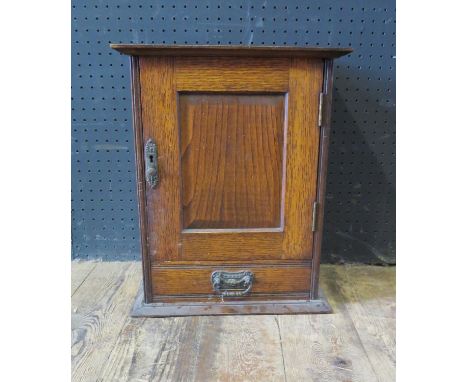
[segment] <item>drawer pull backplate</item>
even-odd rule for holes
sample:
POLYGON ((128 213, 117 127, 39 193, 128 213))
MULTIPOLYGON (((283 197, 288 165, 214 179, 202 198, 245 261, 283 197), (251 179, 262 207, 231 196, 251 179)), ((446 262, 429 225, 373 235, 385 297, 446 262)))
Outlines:
POLYGON ((214 271, 211 275, 211 281, 213 289, 216 293, 221 295, 225 297, 239 297, 247 295, 251 291, 253 284, 254 276, 252 272, 250 271, 228 272, 224 271, 214 271))

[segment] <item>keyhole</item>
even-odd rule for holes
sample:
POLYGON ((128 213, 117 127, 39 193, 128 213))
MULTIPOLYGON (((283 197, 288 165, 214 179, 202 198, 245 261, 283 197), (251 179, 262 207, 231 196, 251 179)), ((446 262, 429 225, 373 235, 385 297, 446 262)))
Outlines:
POLYGON ((149 158, 150 159, 150 163, 153 163, 153 155, 150 155, 149 158))

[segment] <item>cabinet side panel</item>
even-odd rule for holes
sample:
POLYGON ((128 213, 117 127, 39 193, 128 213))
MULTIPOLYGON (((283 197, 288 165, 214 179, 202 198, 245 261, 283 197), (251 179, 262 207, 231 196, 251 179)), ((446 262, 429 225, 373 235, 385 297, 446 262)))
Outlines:
POLYGON ((317 229, 314 235, 313 266, 311 289, 311 299, 318 298, 319 286, 319 270, 321 254, 321 247, 323 235, 323 228, 326 186, 326 182, 328 163, 329 142, 330 138, 332 97, 333 83, 333 60, 324 60, 323 95, 322 122, 320 138, 319 170, 317 180, 317 200, 319 204, 317 220, 317 229))
POLYGON ((159 172, 159 184, 153 189, 146 183, 146 205, 148 226, 147 237, 150 259, 164 261, 178 259, 180 248, 181 215, 180 210, 180 170, 179 147, 176 108, 176 98, 173 57, 140 57, 141 98, 143 133, 144 142, 151 138, 157 144, 158 150, 157 164, 159 172))
POLYGON ((145 302, 149 303, 152 297, 151 268, 151 263, 148 255, 147 236, 146 198, 145 191, 145 177, 143 168, 143 131, 141 117, 141 95, 139 71, 139 58, 132 55, 131 62, 132 110, 133 110, 133 127, 135 150, 135 160, 137 183, 137 194, 139 211, 140 245, 141 252, 143 273, 144 295, 145 302))
POLYGON ((316 195, 316 186, 319 140, 318 114, 319 104, 319 95, 321 91, 323 72, 322 60, 316 59, 292 59, 289 78, 289 100, 287 142, 285 218, 285 236, 283 247, 289 258, 293 259, 310 258, 312 254, 313 235, 312 230, 312 213, 313 205, 316 195))

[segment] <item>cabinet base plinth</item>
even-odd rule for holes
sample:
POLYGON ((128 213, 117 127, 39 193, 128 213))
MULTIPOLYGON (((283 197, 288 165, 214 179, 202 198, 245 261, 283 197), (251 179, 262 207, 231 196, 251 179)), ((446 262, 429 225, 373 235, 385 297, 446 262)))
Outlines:
POLYGON ((256 301, 212 303, 208 302, 190 303, 145 303, 143 296, 143 289, 140 288, 135 301, 131 315, 133 317, 164 317, 187 316, 233 315, 255 315, 278 314, 319 314, 332 313, 332 309, 321 290, 319 299, 306 301, 291 300, 279 301, 256 301))

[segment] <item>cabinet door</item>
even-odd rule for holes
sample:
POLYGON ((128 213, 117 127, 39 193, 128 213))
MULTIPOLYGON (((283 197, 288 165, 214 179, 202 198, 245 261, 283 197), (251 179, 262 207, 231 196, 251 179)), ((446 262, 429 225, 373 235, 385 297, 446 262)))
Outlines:
POLYGON ((319 94, 322 86, 323 62, 315 59, 188 57, 139 57, 142 136, 138 150, 150 139, 157 143, 158 155, 159 184, 153 189, 146 183, 146 203, 147 251, 152 261, 177 263, 212 262, 254 262, 311 259, 313 246, 312 213, 316 190, 319 138, 318 115, 319 94))

